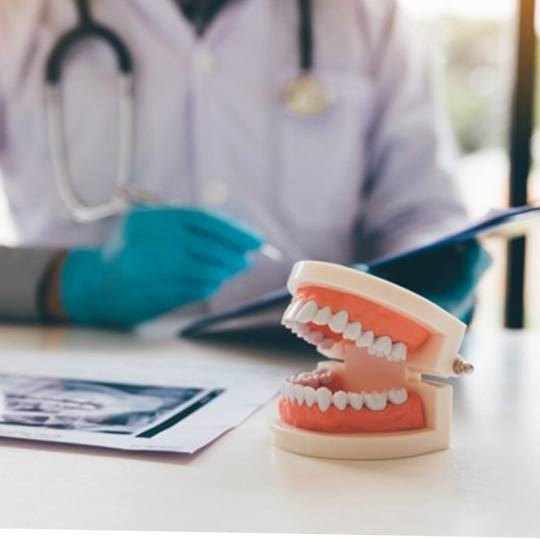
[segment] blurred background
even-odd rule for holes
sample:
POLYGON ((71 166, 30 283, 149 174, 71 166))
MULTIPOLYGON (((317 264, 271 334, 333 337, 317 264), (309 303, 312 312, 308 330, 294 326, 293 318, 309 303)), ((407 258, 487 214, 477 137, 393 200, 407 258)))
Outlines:
MULTIPOLYGON (((509 149, 511 104, 516 68, 515 63, 517 42, 518 12, 518 0, 451 0, 401 0, 402 6, 418 24, 432 46, 440 74, 442 90, 449 110, 461 154, 458 172, 458 179, 470 212, 475 217, 480 217, 493 207, 507 206, 509 197, 509 149)), ((481 283, 478 306, 474 322, 475 327, 493 328, 502 326, 504 321, 504 301, 506 258, 506 245, 500 241, 490 241, 486 246, 496 261, 481 283)), ((540 273, 540 229, 529 233, 526 259, 525 306, 525 326, 540 328, 540 309, 534 307, 540 303, 540 283, 531 277, 540 273)), ((529 201, 540 199, 540 171, 538 167, 540 153, 539 110, 536 106, 535 130, 532 147, 533 161, 529 185, 529 201)), ((535 102, 538 103, 539 89, 536 88, 535 102)))
MULTIPOLYGON (((400 0, 403 7, 418 24, 420 31, 425 33, 439 69, 441 86, 452 120, 461 153, 458 178, 472 217, 480 217, 491 208, 508 206, 509 166, 508 150, 509 144, 511 100, 515 75, 515 64, 517 37, 518 0, 400 0)), ((506 247, 502 241, 492 241, 486 246, 496 261, 482 281, 474 326, 486 329, 503 326, 506 259, 506 247)), ((540 229, 529 234, 526 260, 525 323, 527 327, 540 327, 540 309, 534 307, 540 304, 540 280, 531 277, 540 273, 540 229)), ((532 145, 533 165, 529 189, 530 201, 540 199, 540 131, 536 130, 532 145)), ((0 243, 16 244, 16 237, 7 212, 0 183, 0 243)), ((535 128, 539 124, 540 114, 536 115, 535 128)))

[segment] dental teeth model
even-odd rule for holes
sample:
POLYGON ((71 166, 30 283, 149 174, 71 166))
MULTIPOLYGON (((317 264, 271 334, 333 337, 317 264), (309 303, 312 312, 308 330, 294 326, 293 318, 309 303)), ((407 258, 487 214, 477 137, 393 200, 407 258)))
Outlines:
POLYGON ((332 458, 365 459, 393 458, 417 455, 447 448, 449 444, 452 402, 451 385, 422 380, 422 374, 449 377, 471 372, 472 366, 464 362, 458 352, 465 330, 465 325, 431 302, 403 288, 368 274, 338 265, 319 262, 299 262, 294 267, 289 278, 288 286, 293 298, 282 319, 283 325, 316 348, 327 360, 319 363, 317 369, 287 378, 283 383, 278 417, 272 423, 275 444, 283 449, 306 455, 332 458))

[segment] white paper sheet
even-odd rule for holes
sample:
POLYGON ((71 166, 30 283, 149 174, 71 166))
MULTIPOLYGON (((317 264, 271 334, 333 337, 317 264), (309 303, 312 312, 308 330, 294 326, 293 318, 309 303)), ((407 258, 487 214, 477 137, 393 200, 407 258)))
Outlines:
POLYGON ((27 353, 22 357, 12 357, 7 371, 3 352, 0 356, 0 437, 4 437, 96 446, 135 451, 157 451, 193 453, 240 423, 276 394, 282 379, 291 370, 280 367, 253 366, 228 362, 210 366, 198 361, 190 362, 183 359, 180 365, 148 369, 148 362, 137 362, 137 358, 114 358, 115 368, 100 368, 104 358, 87 354, 67 354, 27 353), (76 371, 94 371, 94 376, 80 376, 76 371), (14 366, 18 364, 22 367, 18 373, 14 366), (124 368, 131 363, 135 368, 124 368), (42 368, 31 369, 39 364, 42 368))

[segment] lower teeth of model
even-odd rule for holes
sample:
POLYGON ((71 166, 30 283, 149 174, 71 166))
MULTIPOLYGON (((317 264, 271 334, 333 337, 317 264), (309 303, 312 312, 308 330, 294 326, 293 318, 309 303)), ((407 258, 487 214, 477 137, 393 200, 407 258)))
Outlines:
POLYGON ((300 405, 305 405, 309 407, 316 405, 321 412, 326 412, 332 405, 340 410, 345 410, 348 406, 358 411, 364 406, 368 409, 374 411, 379 411, 385 409, 388 402, 397 405, 403 404, 408 398, 408 394, 406 388, 399 388, 377 392, 363 392, 359 393, 340 391, 333 393, 326 387, 320 387, 316 389, 310 386, 290 383, 286 381, 283 385, 282 392, 287 399, 300 405))

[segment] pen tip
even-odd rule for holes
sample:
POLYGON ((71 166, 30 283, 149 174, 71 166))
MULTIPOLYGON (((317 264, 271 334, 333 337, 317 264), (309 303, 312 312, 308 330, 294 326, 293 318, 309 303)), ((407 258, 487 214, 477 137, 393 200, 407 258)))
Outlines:
POLYGON ((283 254, 275 247, 267 243, 261 247, 260 252, 264 255, 273 260, 277 262, 279 262, 284 259, 283 258, 283 254))

